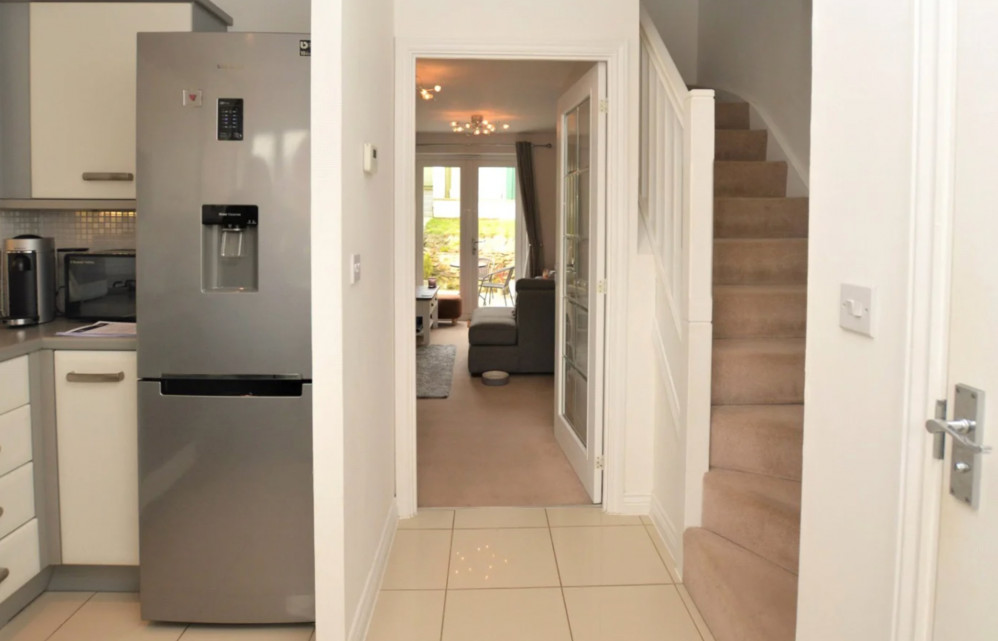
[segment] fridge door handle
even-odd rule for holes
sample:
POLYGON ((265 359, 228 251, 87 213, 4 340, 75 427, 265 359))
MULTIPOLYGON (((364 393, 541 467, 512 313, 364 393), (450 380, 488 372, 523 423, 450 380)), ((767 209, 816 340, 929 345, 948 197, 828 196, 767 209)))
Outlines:
POLYGON ((124 372, 110 373, 84 373, 70 372, 66 374, 66 382, 85 383, 115 383, 123 381, 126 378, 124 372))

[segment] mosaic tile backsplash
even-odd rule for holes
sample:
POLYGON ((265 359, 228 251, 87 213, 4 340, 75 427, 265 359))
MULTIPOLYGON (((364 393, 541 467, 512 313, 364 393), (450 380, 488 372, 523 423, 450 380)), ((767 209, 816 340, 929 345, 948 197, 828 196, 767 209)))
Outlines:
POLYGON ((24 234, 33 234, 44 237, 53 237, 57 248, 70 247, 85 247, 92 250, 131 249, 136 248, 135 231, 135 211, 0 211, 0 239, 5 239, 24 234))

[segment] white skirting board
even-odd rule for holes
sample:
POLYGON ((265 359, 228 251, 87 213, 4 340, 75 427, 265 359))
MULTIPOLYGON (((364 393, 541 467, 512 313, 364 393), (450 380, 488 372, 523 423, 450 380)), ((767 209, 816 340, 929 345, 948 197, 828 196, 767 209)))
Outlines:
POLYGON ((376 555, 366 581, 357 607, 354 613, 349 633, 347 637, 348 641, 364 641, 371 622, 377 598, 387 566, 389 556, 399 520, 396 501, 392 501, 385 519, 376 555))
POLYGON ((675 569, 677 576, 682 577, 683 561, 682 531, 676 527, 659 501, 652 498, 650 518, 673 558, 676 565, 675 569))

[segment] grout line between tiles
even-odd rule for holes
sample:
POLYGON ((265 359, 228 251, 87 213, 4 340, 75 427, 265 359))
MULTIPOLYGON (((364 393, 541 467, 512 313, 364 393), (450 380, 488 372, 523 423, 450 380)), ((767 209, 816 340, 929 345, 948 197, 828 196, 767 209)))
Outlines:
POLYGON ((448 550, 447 566, 444 589, 444 600, 440 620, 440 631, 439 640, 443 641, 444 629, 448 598, 450 590, 450 585, 449 587, 451 562, 454 552, 455 527, 457 518, 457 513, 455 509, 452 519, 451 524, 450 544, 448 550))
MULTIPOLYGON (((689 617, 701 641, 706 641, 700 626, 698 623, 697 618, 691 610, 686 600, 675 583, 673 587, 689 617)), ((702 614, 700 618, 702 619, 702 614)))
POLYGON ((548 525, 549 540, 551 544, 552 553, 554 558, 558 579, 559 589, 562 597, 563 607, 566 618, 566 622, 568 626, 570 641, 574 641, 574 633, 572 629, 572 622, 570 618, 562 579, 556 550, 553 539, 553 530, 550 521, 550 516, 547 509, 545 509, 545 515, 548 525))
POLYGON ((644 525, 644 527, 646 534, 649 538, 653 548, 664 566, 672 584, 680 583, 677 580, 677 574, 673 567, 675 564, 666 559, 657 545, 654 537, 658 536, 657 531, 653 532, 654 525, 644 525))
POLYGON ((46 640, 50 639, 56 635, 65 625, 71 619, 88 603, 99 593, 94 592, 75 609, 73 611, 51 634, 46 637, 46 640))

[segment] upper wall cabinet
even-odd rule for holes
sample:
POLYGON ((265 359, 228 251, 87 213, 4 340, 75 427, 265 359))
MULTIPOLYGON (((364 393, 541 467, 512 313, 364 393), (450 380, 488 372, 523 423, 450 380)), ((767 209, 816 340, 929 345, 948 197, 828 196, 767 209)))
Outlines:
MULTIPOLYGON (((29 150, 21 150, 20 159, 30 163, 30 199, 135 199, 135 146, 136 34, 142 32, 225 30, 232 22, 230 17, 206 0, 182 2, 35 2, 30 4, 28 60, 30 92, 30 137, 29 150)), ((25 198, 29 195, 9 193, 14 189, 24 190, 23 179, 21 185, 4 185, 4 198, 25 198)), ((13 155, 5 149, 5 158, 13 155)))

